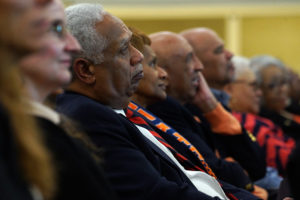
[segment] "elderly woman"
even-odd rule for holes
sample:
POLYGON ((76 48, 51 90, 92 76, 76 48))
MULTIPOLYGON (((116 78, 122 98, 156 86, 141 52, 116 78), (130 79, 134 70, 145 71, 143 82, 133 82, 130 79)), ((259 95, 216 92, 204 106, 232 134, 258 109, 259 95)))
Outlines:
POLYGON ((287 111, 297 115, 300 115, 300 78, 298 73, 291 69, 289 69, 289 86, 290 90, 289 91, 289 95, 290 99, 289 100, 288 105, 286 108, 287 111))
POLYGON ((230 107, 233 111, 234 116, 244 125, 244 127, 255 135, 261 147, 265 149, 267 165, 278 169, 278 171, 283 175, 287 160, 287 159, 293 148, 295 143, 293 139, 285 135, 280 127, 276 125, 270 120, 266 118, 260 117, 257 115, 260 111, 260 101, 262 96, 262 92, 257 83, 255 74, 249 66, 250 62, 248 59, 235 56, 233 60, 235 71, 233 82, 227 85, 224 89, 231 95, 230 104, 229 102, 230 107))
POLYGON ((259 86, 263 93, 262 97, 262 104, 261 109, 259 115, 270 119, 276 124, 280 126, 283 129, 284 133, 294 138, 299 138, 300 124, 300 117, 289 112, 285 110, 288 103, 289 98, 289 94, 288 75, 287 70, 284 65, 281 61, 273 57, 269 56, 259 56, 251 59, 250 66, 254 71, 258 80, 259 86))

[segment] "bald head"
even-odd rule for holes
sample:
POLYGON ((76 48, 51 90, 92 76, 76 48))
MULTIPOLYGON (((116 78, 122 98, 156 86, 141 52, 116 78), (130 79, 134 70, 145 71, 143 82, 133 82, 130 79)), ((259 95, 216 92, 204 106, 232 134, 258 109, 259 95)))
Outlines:
POLYGON ((180 33, 190 44, 193 48, 197 54, 201 55, 203 52, 207 51, 207 46, 208 48, 210 44, 208 43, 211 41, 211 37, 218 38, 217 34, 212 30, 207 28, 192 28, 194 29, 189 29, 184 31, 180 33))
POLYGON ((232 56, 233 56, 231 52, 224 48, 224 44, 222 40, 213 30, 206 28, 193 28, 195 29, 184 30, 181 34, 190 44, 193 48, 198 58, 200 59, 204 66, 203 74, 207 81, 210 87, 218 89, 222 89, 227 83, 231 82, 233 75, 233 67, 231 61, 232 56))
POLYGON ((163 31, 165 32, 159 32, 152 34, 149 36, 151 40, 151 46, 153 50, 154 50, 158 57, 158 63, 161 67, 166 68, 170 67, 169 63, 167 62, 169 61, 174 57, 175 57, 181 53, 185 53, 181 51, 180 50, 181 46, 187 48, 183 50, 192 51, 192 49, 186 40, 181 36, 175 33, 171 32, 163 31))
POLYGON ((202 70, 202 65, 197 58, 192 48, 186 40, 180 35, 175 33, 169 32, 159 32, 150 35, 151 41, 151 46, 155 52, 157 56, 158 64, 166 70, 169 76, 169 85, 167 89, 168 96, 171 96, 181 102, 184 103, 192 99, 196 93, 196 90, 198 86, 197 75, 198 71, 202 70))

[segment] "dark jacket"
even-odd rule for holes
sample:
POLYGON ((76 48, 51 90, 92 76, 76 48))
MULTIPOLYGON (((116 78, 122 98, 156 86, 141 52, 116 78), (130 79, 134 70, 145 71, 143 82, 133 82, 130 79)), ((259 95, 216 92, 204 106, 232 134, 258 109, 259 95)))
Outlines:
POLYGON ((28 189, 29 187, 25 181, 22 172, 19 161, 18 151, 17 147, 14 133, 8 116, 6 112, 0 104, 0 200, 33 200, 28 189))
POLYGON ((76 199, 89 200, 96 200, 100 199, 107 200, 115 199, 115 196, 100 167, 95 161, 87 150, 87 149, 83 147, 82 143, 76 139, 72 138, 59 126, 44 118, 36 117, 36 121, 44 136, 46 144, 53 156, 53 159, 57 168, 57 174, 58 178, 56 200, 76 199))
POLYGON ((245 183, 248 178, 243 172, 242 168, 236 163, 231 163, 216 157, 214 151, 214 146, 217 146, 220 153, 225 152, 227 155, 235 158, 242 166, 245 169, 249 172, 251 178, 255 180, 264 176, 266 166, 264 158, 261 154, 261 150, 257 143, 248 145, 249 140, 248 135, 243 134, 235 136, 222 136, 213 134, 203 116, 200 115, 202 123, 197 122, 194 118, 193 114, 178 102, 170 97, 165 100, 147 107, 152 112, 158 116, 190 141, 203 155, 207 162, 220 179, 233 182, 236 184, 245 183), (237 173, 241 174, 239 176, 232 176, 237 173), (217 140, 215 137, 220 137, 223 139, 217 140), (219 144, 221 140, 225 144, 219 144), (246 141, 247 145, 245 142, 241 143, 241 141, 246 141), (236 177, 234 181, 232 177, 236 177))
POLYGON ((291 137, 292 137, 297 140, 298 139, 300 138, 300 133, 299 135, 300 129, 300 124, 279 114, 276 112, 269 110, 265 108, 261 108, 259 115, 263 117, 267 118, 271 120, 277 125, 281 127, 283 129, 284 133, 291 137))
POLYGON ((265 153, 266 157, 267 166, 275 167, 282 176, 284 173, 288 157, 295 146, 295 140, 284 133, 282 129, 278 126, 274 124, 271 120, 255 115, 248 113, 243 113, 233 112, 232 114, 237 118, 244 127, 252 133, 253 133, 265 153))
MULTIPOLYGON (((105 169, 112 184, 120 199, 126 199, 130 200, 139 199, 205 199, 219 199, 210 197, 200 192, 194 187, 190 181, 176 165, 171 161, 169 157, 154 144, 142 135, 135 126, 125 117, 117 114, 111 109, 89 98, 73 92, 68 92, 58 97, 57 105, 59 110, 80 123, 96 145, 103 148, 105 152, 105 169)), ((228 185, 228 192, 235 192, 234 195, 245 195, 244 191, 238 189, 228 185)), ((251 195, 247 193, 247 198, 256 198, 251 195)))
POLYGON ((299 182, 300 176, 299 172, 300 164, 300 141, 299 139, 296 143, 296 147, 290 156, 288 161, 287 168, 287 176, 288 186, 294 199, 300 199, 299 182))

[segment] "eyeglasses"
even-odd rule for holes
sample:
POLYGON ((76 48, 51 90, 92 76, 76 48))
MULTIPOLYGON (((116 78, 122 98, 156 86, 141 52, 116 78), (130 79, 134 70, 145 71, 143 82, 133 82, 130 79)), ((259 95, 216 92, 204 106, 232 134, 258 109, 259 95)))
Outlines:
POLYGON ((262 84, 262 87, 268 89, 272 90, 273 89, 281 87, 289 83, 288 82, 286 79, 282 79, 280 80, 275 80, 271 82, 266 84, 262 84))
POLYGON ((254 90, 258 90, 259 88, 259 86, 257 82, 256 81, 250 82, 243 80, 237 80, 232 83, 242 84, 245 84, 252 88, 254 90))

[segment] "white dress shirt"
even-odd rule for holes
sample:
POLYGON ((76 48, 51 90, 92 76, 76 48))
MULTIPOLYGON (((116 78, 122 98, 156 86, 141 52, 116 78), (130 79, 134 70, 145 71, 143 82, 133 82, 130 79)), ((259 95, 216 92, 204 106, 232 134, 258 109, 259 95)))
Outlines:
MULTIPOLYGON (((146 129, 142 127, 135 124, 135 125, 144 136, 162 150, 178 167, 190 180, 194 185, 197 189, 203 193, 212 197, 218 197, 221 199, 228 199, 220 185, 216 179, 208 174, 201 171, 196 171, 186 170, 177 160, 167 147, 166 147, 162 144, 146 129)), ((117 113, 122 115, 126 117, 125 112, 122 110, 113 110, 117 113)))

